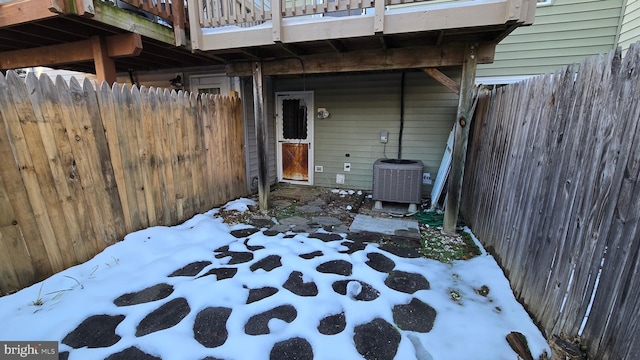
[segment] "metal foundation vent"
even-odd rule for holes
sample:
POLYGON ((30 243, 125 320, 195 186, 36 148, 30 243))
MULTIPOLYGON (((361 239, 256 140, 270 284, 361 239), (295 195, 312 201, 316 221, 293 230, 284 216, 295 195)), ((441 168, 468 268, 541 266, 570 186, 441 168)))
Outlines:
POLYGON ((420 204, 422 196, 422 183, 423 163, 419 160, 389 159, 379 159, 374 163, 373 170, 373 180, 372 199, 378 201, 415 204, 420 204))

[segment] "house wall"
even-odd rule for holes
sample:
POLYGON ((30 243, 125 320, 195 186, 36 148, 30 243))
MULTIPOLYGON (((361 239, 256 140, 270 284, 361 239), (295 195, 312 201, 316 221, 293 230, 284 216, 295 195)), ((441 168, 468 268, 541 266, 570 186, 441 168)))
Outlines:
MULTIPOLYGON (((350 74, 311 76, 275 80, 275 91, 314 91, 314 106, 326 108, 331 115, 326 119, 315 119, 315 154, 314 165, 323 166, 323 172, 314 174, 314 185, 332 187, 369 190, 372 186, 373 163, 379 158, 398 158, 401 103, 401 71, 372 74, 350 74), (383 130, 389 132, 389 140, 386 146, 380 142, 380 134, 383 130), (336 184, 336 174, 345 174, 345 184, 336 184), (344 162, 351 162, 351 172, 343 172, 344 162)), ((407 71, 405 77, 405 97, 404 125, 401 158, 423 160, 426 172, 430 172, 434 180, 443 155, 448 135, 452 127, 457 109, 458 96, 421 71, 407 71)), ((460 70, 444 72, 459 82, 460 70)), ((429 191, 431 186, 426 186, 424 190, 429 191)))
POLYGON ((620 45, 625 53, 631 44, 640 40, 640 0, 628 0, 626 5, 619 36, 618 45, 619 47, 620 45))
MULTIPOLYGON (((191 91, 190 77, 195 76, 226 76, 225 67, 221 65, 219 66, 196 67, 186 68, 179 68, 148 71, 134 71, 131 76, 126 73, 118 73, 117 80, 118 83, 132 85, 131 77, 133 77, 134 82, 142 86, 150 87, 171 88, 191 91), (182 78, 182 87, 175 88, 171 85, 170 80, 175 78, 179 74, 182 78)), ((239 91, 235 78, 228 78, 228 86, 224 86, 230 90, 239 91)), ((221 95, 230 95, 224 93, 221 95)))
POLYGON ((497 46, 494 64, 478 65, 477 75, 479 82, 492 83, 491 78, 541 74, 551 72, 566 65, 579 62, 588 56, 608 52, 615 48, 616 37, 625 0, 553 0, 551 5, 537 7, 534 25, 518 28, 508 36, 497 46))

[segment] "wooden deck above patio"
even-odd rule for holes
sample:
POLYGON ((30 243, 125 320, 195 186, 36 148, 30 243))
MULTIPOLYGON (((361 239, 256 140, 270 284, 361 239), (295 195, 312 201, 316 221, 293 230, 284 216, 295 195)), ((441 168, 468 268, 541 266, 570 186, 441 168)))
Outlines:
POLYGON ((213 0, 197 0, 188 7, 190 21, 191 47, 212 54, 227 64, 227 75, 249 75, 251 61, 262 60, 264 75, 296 73, 309 73, 456 66, 462 65, 465 43, 472 43, 480 49, 478 63, 492 63, 495 45, 517 27, 533 23, 536 0, 432 0, 235 0, 228 7, 229 1, 213 0))
POLYGON ((264 75, 382 70, 461 66, 465 44, 470 43, 477 47, 478 63, 492 63, 495 45, 517 27, 533 23, 536 0, 244 0, 203 0, 187 1, 153 0, 16 0, 0 2, 0 70, 43 65, 63 69, 94 73, 102 61, 113 61, 116 73, 226 64, 229 76, 250 75, 252 62, 262 61, 264 75))

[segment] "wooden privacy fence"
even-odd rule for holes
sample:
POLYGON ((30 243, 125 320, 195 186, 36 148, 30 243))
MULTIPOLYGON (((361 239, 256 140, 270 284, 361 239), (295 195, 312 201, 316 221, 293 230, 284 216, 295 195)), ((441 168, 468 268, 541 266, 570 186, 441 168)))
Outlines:
POLYGON ((549 337, 559 334, 570 339, 579 334, 594 359, 634 359, 640 357, 640 236, 638 224, 640 213, 640 102, 640 44, 635 44, 622 60, 619 52, 587 59, 578 66, 571 66, 555 73, 484 93, 479 101, 468 154, 463 196, 462 211, 474 231, 497 256, 509 278, 516 295, 522 300, 549 337))
POLYGON ((0 77, 0 242, 0 290, 4 294, 29 285, 63 269, 85 261, 130 232, 154 225, 172 225, 227 201, 246 194, 246 183, 241 105, 239 99, 217 96, 115 85, 111 89, 105 82, 97 91, 88 79, 81 85, 74 79, 68 84, 59 76, 54 84, 48 76, 27 75, 26 82, 11 71, 0 77))

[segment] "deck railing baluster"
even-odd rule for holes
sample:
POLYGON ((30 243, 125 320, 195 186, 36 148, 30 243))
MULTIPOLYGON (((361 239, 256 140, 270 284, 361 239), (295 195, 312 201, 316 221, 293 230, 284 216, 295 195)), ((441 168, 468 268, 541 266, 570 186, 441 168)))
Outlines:
MULTIPOLYGON (((229 25, 237 25, 245 27, 255 26, 273 18, 272 8, 274 8, 272 1, 280 1, 280 13, 282 18, 301 16, 329 14, 333 12, 375 8, 375 0, 196 0, 192 5, 199 7, 200 22, 203 27, 217 27, 229 25)), ((386 6, 419 2, 425 2, 431 0, 383 0, 383 13, 386 6)), ((171 7, 150 8, 152 12, 171 17, 171 7)), ((144 0, 144 5, 138 0, 121 0, 130 3, 141 3, 148 8, 148 2, 153 0, 144 0)))

